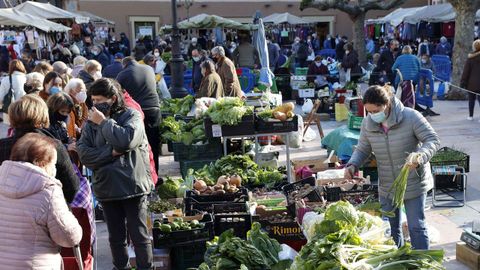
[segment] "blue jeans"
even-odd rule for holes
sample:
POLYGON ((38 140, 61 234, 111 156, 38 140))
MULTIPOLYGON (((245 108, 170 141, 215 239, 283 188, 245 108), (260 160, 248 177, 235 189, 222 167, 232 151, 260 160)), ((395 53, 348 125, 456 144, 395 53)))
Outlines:
MULTIPOLYGON (((424 209, 426 198, 426 193, 416 198, 404 201, 407 219, 408 227, 410 235, 412 247, 413 249, 424 250, 429 249, 429 239, 426 226, 424 209)), ((404 240, 400 220, 400 209, 395 209, 395 217, 389 219, 391 230, 391 234, 398 247, 404 246, 404 240)), ((390 211, 393 209, 392 200, 381 196, 379 199, 383 211, 390 211)))

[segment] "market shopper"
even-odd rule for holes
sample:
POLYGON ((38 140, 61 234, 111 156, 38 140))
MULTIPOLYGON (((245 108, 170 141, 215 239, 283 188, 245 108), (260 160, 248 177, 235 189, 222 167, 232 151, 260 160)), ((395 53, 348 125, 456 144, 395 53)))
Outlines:
POLYGON ((79 72, 78 78, 80 78, 85 84, 88 90, 91 84, 95 81, 101 78, 102 78, 102 72, 101 74, 102 66, 98 61, 94 60, 88 60, 85 64, 84 69, 79 72))
POLYGON ((35 67, 33 70, 33 72, 38 72, 45 76, 48 73, 54 70, 53 69, 53 68, 48 62, 44 61, 40 61, 35 67))
POLYGON ((244 96, 236 71, 235 67, 232 61, 225 56, 225 51, 223 47, 218 46, 211 49, 212 59, 216 62, 216 66, 217 72, 220 77, 222 81, 223 89, 224 96, 231 97, 242 97, 244 96))
POLYGON ((392 67, 395 62, 396 59, 399 55, 399 42, 396 40, 391 40, 389 43, 389 49, 384 51, 380 54, 380 58, 379 58, 377 67, 381 71, 388 81, 388 82, 393 83, 395 79, 395 74, 392 70, 392 67))
POLYGON ((92 47, 91 53, 93 54, 93 58, 92 59, 97 61, 100 63, 102 67, 105 67, 111 64, 109 56, 103 51, 103 46, 99 45, 96 45, 92 47))
POLYGON ((401 209, 394 209, 392 205, 393 192, 391 189, 393 182, 398 175, 409 155, 421 157, 407 165, 410 169, 404 201, 411 242, 414 249, 429 249, 429 240, 426 227, 424 210, 427 193, 433 186, 433 178, 431 173, 429 161, 440 146, 439 137, 426 119, 419 113, 412 109, 404 107, 400 100, 395 98, 389 87, 371 86, 366 92, 363 98, 366 111, 370 113, 363 121, 358 144, 345 170, 346 178, 352 178, 354 174, 374 151, 377 163, 379 176, 379 193, 382 210, 387 212, 395 210, 395 217, 389 218, 392 237, 398 246, 404 246, 404 241, 400 221, 401 209))
POLYGON ((194 93, 198 93, 203 78, 201 65, 205 60, 206 62, 206 57, 200 54, 200 50, 194 49, 191 53, 193 62, 192 71, 192 88, 194 91, 194 93))
POLYGON ((473 52, 468 55, 467 63, 466 61, 461 79, 461 87, 471 91, 468 95, 469 97, 469 115, 467 119, 471 121, 473 119, 475 103, 476 99, 480 104, 480 40, 475 40, 472 45, 473 52))
POLYGON ((39 92, 39 96, 46 102, 50 96, 61 92, 64 86, 64 84, 63 80, 58 73, 57 73, 53 71, 45 75, 45 77, 43 83, 43 90, 39 92))
MULTIPOLYGON (((0 139, 0 163, 9 159, 14 144, 27 133, 36 133, 47 137, 54 138, 54 136, 46 130, 50 124, 49 119, 48 108, 45 102, 39 97, 35 95, 25 95, 19 100, 11 104, 9 110, 10 126, 14 129, 13 136, 8 138, 0 139)), ((57 151, 56 174, 56 179, 60 180, 64 196, 67 203, 71 203, 79 188, 79 180, 76 175, 66 149, 60 141, 55 140, 55 146, 57 151)))
POLYGON ((419 59, 416 56, 412 55, 412 51, 411 46, 407 45, 402 48, 402 54, 395 61, 392 67, 392 72, 396 74, 395 83, 394 82, 395 88, 399 84, 400 80, 400 74, 398 74, 397 69, 399 70, 404 81, 411 81, 414 85, 418 84, 419 72, 421 67, 419 59))
POLYGON ((207 97, 212 98, 219 98, 223 97, 223 87, 221 78, 215 70, 215 66, 211 59, 203 62, 201 66, 201 70, 203 77, 198 93, 196 95, 197 98, 207 97))
POLYGON ((86 87, 82 80, 77 78, 73 78, 65 87, 64 92, 68 94, 72 100, 74 104, 67 123, 67 130, 69 138, 80 138, 81 129, 87 121, 88 117, 88 108, 86 104, 87 96, 86 87))
POLYGON ((82 229, 74 216, 69 210, 62 191, 62 184, 59 180, 55 179, 56 171, 55 165, 58 159, 55 140, 42 135, 34 133, 28 133, 16 142, 13 146, 9 160, 4 161, 0 167, 0 213, 4 218, 0 219, 0 248, 1 252, 0 263, 4 269, 63 269, 59 246, 69 248, 79 244, 82 237, 82 229))
POLYGON ((452 47, 450 43, 448 41, 446 37, 442 36, 440 39, 440 43, 436 46, 436 50, 435 51, 437 55, 442 55, 449 56, 449 58, 452 54, 452 47))
POLYGON ((345 71, 350 70, 350 81, 356 82, 363 76, 363 72, 361 67, 359 63, 358 53, 354 50, 353 45, 352 43, 349 43, 345 45, 345 54, 341 63, 342 69, 343 67, 345 71))
POLYGON ((85 63, 89 60, 84 57, 80 55, 78 56, 76 56, 73 60, 73 68, 71 74, 73 78, 78 78, 80 71, 84 69, 85 63))
POLYGON ((126 108, 120 85, 113 80, 104 78, 97 81, 92 85, 88 92, 92 99, 94 106, 90 112, 88 121, 77 144, 77 149, 82 162, 94 172, 93 183, 93 190, 96 197, 102 204, 109 235, 109 240, 115 269, 130 269, 127 247, 127 230, 135 248, 137 269, 152 269, 152 248, 147 226, 147 200, 146 195, 150 193, 152 185, 149 167, 148 144, 144 127, 140 114, 134 110, 126 108))
POLYGON ((122 70, 123 68, 121 62, 123 60, 124 56, 122 53, 116 53, 114 56, 114 62, 111 64, 105 67, 102 71, 102 77, 111 78, 111 79, 115 79, 122 70))
POLYGON ((59 74, 63 81, 63 85, 66 85, 72 77, 71 74, 70 74, 72 70, 63 62, 61 61, 57 61, 52 64, 53 70, 59 74))
POLYGON ((24 66, 22 62, 18 60, 12 60, 9 64, 9 69, 8 76, 3 77, 0 84, 0 103, 4 104, 3 103, 5 97, 9 91, 13 91, 13 100, 17 100, 21 98, 25 93, 24 86, 26 82, 26 71, 24 66))
POLYGON ((43 90, 43 85, 44 77, 41 73, 35 72, 33 72, 26 75, 26 82, 24 86, 24 90, 26 94, 39 94, 39 92, 43 90))
POLYGON ((49 97, 47 103, 49 111, 49 115, 50 125, 46 130, 55 137, 54 138, 60 141, 67 147, 68 151, 75 151, 75 141, 70 139, 68 135, 67 128, 67 121, 70 113, 72 112, 74 104, 70 96, 67 93, 61 92, 56 94, 49 97))
POLYGON ((316 87, 319 87, 328 86, 327 75, 329 75, 329 71, 325 61, 322 61, 322 57, 320 56, 316 56, 314 60, 309 66, 307 73, 307 82, 311 83, 315 83, 316 87))
POLYGON ((254 46, 250 43, 250 37, 246 36, 242 36, 240 40, 239 46, 234 50, 233 55, 233 60, 237 68, 247 68, 252 70, 259 67, 259 59, 258 52, 254 46))
POLYGON ((154 155, 155 167, 158 171, 158 160, 160 152, 160 140, 159 127, 161 120, 161 115, 159 97, 156 88, 156 83, 155 74, 152 68, 144 65, 141 65, 131 57, 125 57, 122 62, 124 69, 117 77, 117 79, 120 84, 132 97, 136 101, 140 104, 144 113, 145 117, 144 121, 146 134, 154 155))
POLYGON ((430 69, 435 75, 435 66, 433 62, 429 56, 425 54, 421 56, 421 68, 424 69, 430 69))
POLYGON ((269 60, 269 66, 271 71, 274 72, 278 66, 279 59, 280 55, 280 46, 276 43, 275 43, 270 35, 268 35, 267 38, 267 45, 269 60))

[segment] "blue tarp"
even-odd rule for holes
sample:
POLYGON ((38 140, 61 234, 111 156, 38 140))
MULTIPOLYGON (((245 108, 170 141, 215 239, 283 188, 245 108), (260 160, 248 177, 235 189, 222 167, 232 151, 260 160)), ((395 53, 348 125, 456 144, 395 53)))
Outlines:
POLYGON ((322 139, 322 145, 328 149, 329 151, 334 150, 339 159, 343 161, 348 161, 352 155, 354 146, 358 144, 358 140, 360 135, 360 130, 351 130, 345 125, 334 130, 322 139))

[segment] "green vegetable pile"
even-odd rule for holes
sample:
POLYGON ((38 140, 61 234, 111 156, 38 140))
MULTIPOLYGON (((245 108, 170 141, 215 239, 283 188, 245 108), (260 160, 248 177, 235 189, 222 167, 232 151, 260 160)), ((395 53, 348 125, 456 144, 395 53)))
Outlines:
MULTIPOLYGON (((183 181, 182 179, 173 179, 169 177, 166 177, 166 178, 162 184, 157 186, 157 192, 158 196, 162 199, 168 199, 177 198, 179 194, 180 186, 182 185, 183 181)), ((182 197, 184 196, 179 196, 182 197)))
POLYGON ((389 192, 394 191, 393 196, 392 204, 393 208, 391 211, 387 212, 382 212, 385 216, 392 217, 396 216, 395 215, 395 210, 401 208, 404 202, 404 197, 407 187, 408 178, 410 170, 408 166, 404 165, 401 170, 400 173, 394 181, 392 186, 389 191, 389 192))
POLYGON ((280 244, 276 240, 269 238, 267 234, 261 231, 261 225, 256 222, 252 224, 252 228, 247 235, 247 241, 234 236, 233 230, 225 231, 218 239, 208 243, 208 248, 205 254, 205 262, 199 266, 198 270, 218 270, 233 269, 264 270, 287 270, 292 261, 280 261, 278 255, 281 250, 280 244))
POLYGON ((161 111, 164 113, 170 113, 170 114, 186 116, 190 112, 195 100, 193 96, 189 95, 187 95, 187 96, 183 98, 173 99, 166 99, 162 100, 161 105, 161 111))
POLYGON ((399 249, 393 244, 391 239, 380 240, 384 235, 380 225, 383 221, 364 212, 359 212, 348 202, 341 201, 330 205, 326 210, 323 221, 315 225, 315 236, 302 249, 289 270, 320 270, 334 269, 363 270, 424 269, 443 270, 442 262, 444 254, 442 250, 412 250, 408 244, 399 249), (380 236, 375 235, 367 237, 368 233, 373 231, 380 231, 380 236))
POLYGON ((190 145, 194 143, 201 142, 205 142, 207 139, 205 133, 204 125, 203 119, 192 120, 188 123, 182 120, 175 120, 175 117, 170 116, 165 118, 161 125, 161 129, 162 139, 166 141, 170 141, 180 143, 180 142, 186 145, 190 145))
POLYGON ((155 220, 153 226, 153 228, 157 228, 161 230, 161 232, 166 233, 170 233, 176 231, 186 231, 194 229, 200 229, 204 228, 205 224, 201 223, 197 220, 193 220, 189 222, 185 222, 182 218, 175 218, 173 222, 166 224, 162 224, 159 220, 155 220))
POLYGON ((150 201, 148 205, 148 209, 150 212, 159 214, 161 213, 165 213, 165 212, 174 210, 177 208, 176 205, 164 200, 158 200, 156 201, 150 201))
POLYGON ((244 101, 239 98, 235 97, 226 97, 218 100, 217 102, 210 106, 206 113, 206 115, 210 117, 213 123, 223 125, 227 125, 231 126, 238 125, 241 121, 244 116, 253 114, 253 107, 246 106, 244 101))
POLYGON ((266 168, 261 168, 247 155, 228 155, 221 158, 215 162, 205 166, 201 169, 194 172, 190 171, 190 173, 198 179, 204 180, 208 184, 214 184, 219 177, 223 175, 239 175, 242 179, 242 183, 245 185, 259 186, 258 185, 264 184, 268 187, 273 187, 274 185, 282 182, 284 178, 284 174, 280 171, 276 169, 266 168))

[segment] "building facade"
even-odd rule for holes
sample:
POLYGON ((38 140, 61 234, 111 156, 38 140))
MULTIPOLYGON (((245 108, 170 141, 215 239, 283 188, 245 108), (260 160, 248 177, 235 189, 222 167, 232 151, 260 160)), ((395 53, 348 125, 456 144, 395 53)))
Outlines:
MULTIPOLYGON (((288 12, 295 15, 320 24, 331 34, 338 34, 352 37, 352 24, 348 15, 337 10, 320 11, 311 8, 300 11, 300 1, 288 0, 264 1, 260 0, 243 0, 239 1, 227 0, 179 0, 176 7, 179 21, 187 18, 187 9, 188 3, 192 4, 188 11, 190 17, 201 13, 214 14, 246 23, 251 21, 256 11, 260 11, 263 16, 267 16, 273 13, 279 13, 288 12)), ((171 10, 171 2, 167 0, 141 0, 137 1, 123 0, 65 0, 64 5, 65 9, 87 11, 115 22, 115 35, 124 32, 134 41, 138 34, 155 36, 163 25, 170 24, 172 19, 171 10)), ((410 7, 427 5, 430 0, 409 0, 401 7, 410 7)), ((391 11, 372 11, 367 14, 367 18, 377 18, 387 14, 391 11)))

